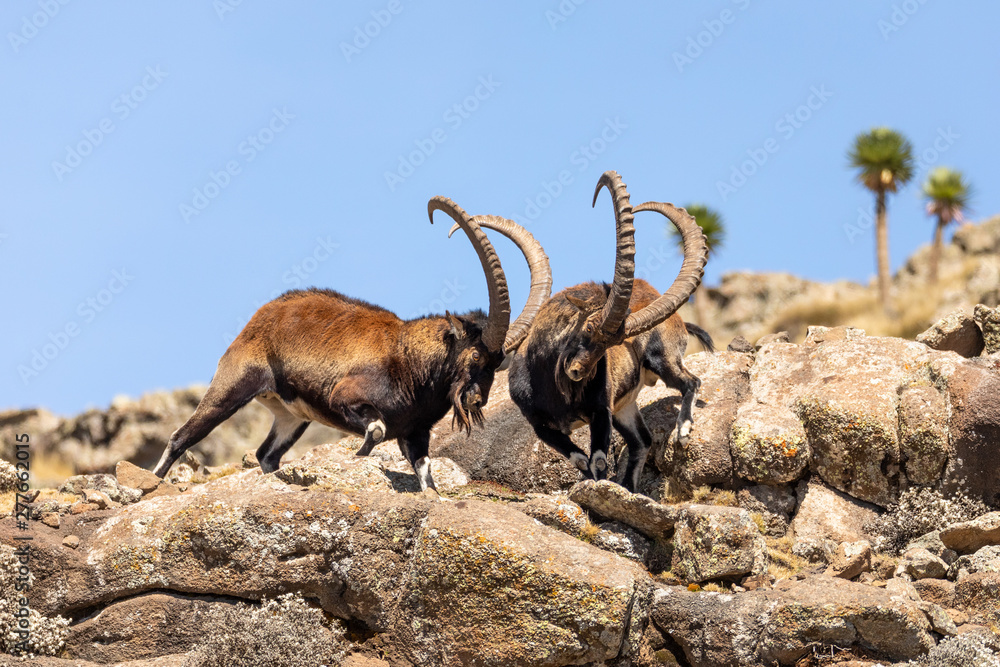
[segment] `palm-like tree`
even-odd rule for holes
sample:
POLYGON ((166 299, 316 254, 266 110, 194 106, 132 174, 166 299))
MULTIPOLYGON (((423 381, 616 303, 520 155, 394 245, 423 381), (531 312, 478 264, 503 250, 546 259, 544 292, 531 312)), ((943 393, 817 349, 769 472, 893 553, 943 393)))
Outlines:
MULTIPOLYGON (((721 214, 705 205, 696 203, 686 207, 687 212, 694 217, 705 235, 709 256, 723 246, 725 238, 725 226, 721 214)), ((707 314, 705 308, 707 297, 703 283, 698 285, 694 295, 694 303, 695 315, 699 324, 703 327, 707 326, 707 314)), ((668 223, 667 228, 683 254, 683 240, 676 228, 668 223)))
POLYGON ((963 213, 972 194, 972 188, 960 171, 941 166, 932 170, 922 187, 923 193, 928 200, 927 207, 928 214, 937 216, 930 260, 929 280, 932 284, 938 281, 938 267, 942 246, 943 229, 953 222, 960 222, 964 219, 963 213))
POLYGON ((876 242, 879 294, 883 309, 888 311, 890 284, 888 236, 886 206, 887 193, 895 192, 912 178, 914 162, 911 143, 898 132, 883 126, 858 135, 848 156, 852 167, 859 169, 858 180, 876 196, 876 242))

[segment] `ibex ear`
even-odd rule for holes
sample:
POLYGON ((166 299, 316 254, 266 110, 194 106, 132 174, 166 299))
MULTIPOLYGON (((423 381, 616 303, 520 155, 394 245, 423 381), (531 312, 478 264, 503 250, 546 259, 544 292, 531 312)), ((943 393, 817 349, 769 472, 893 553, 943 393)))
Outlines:
POLYGON ((445 316, 450 325, 450 334, 456 338, 456 340, 461 340, 466 336, 465 325, 458 317, 452 315, 449 311, 445 310, 445 316))
POLYGON ((567 293, 566 298, 569 303, 576 307, 580 310, 585 312, 593 309, 590 301, 585 299, 581 299, 567 293))

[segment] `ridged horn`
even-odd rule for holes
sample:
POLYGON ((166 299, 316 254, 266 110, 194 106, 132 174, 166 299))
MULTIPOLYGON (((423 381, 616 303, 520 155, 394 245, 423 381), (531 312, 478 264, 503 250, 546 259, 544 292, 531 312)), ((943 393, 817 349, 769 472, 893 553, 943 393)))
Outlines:
POLYGON ((656 211, 668 218, 682 236, 684 252, 684 258, 678 274, 669 289, 652 303, 627 318, 625 325, 626 337, 638 335, 653 328, 676 312, 690 297, 701 282, 708 256, 708 250, 704 233, 694 218, 685 209, 674 207, 671 203, 647 202, 633 208, 633 212, 656 211))
MULTIPOLYGON (((514 221, 493 215, 478 215, 471 218, 481 226, 497 231, 515 243, 524 256, 528 264, 530 273, 530 286, 528 298, 522 311, 509 328, 504 345, 504 353, 508 354, 516 349, 525 338, 534 319, 543 304, 551 295, 552 283, 552 275, 549 260, 542 247, 532 234, 514 221)), ((457 223, 450 230, 449 237, 460 228, 457 223)))
POLYGON ((434 210, 442 210, 457 223, 468 236, 480 259, 487 280, 489 295, 489 311, 486 325, 482 334, 483 343, 490 352, 499 352, 503 350, 505 338, 510 324, 510 301, 506 279, 498 256, 486 235, 475 221, 459 206, 449 198, 435 195, 428 203, 428 214, 432 224, 434 210))
POLYGON ((628 312, 632 291, 635 266, 634 256, 635 252, 633 216, 626 186, 617 172, 608 170, 600 178, 595 190, 592 206, 596 205, 597 198, 602 188, 607 187, 612 197, 615 213, 617 239, 616 250, 615 273, 609 296, 602 310, 600 321, 598 326, 603 335, 615 339, 628 312))

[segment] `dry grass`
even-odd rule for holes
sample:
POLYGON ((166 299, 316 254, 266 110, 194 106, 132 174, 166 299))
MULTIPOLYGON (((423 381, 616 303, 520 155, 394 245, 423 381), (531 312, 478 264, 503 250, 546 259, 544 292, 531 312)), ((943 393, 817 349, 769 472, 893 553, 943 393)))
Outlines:
POLYGON ((208 482, 223 478, 244 470, 242 467, 231 463, 228 463, 221 467, 221 469, 214 469, 214 467, 210 473, 203 478, 205 482, 208 482))
POLYGON ((593 541, 600 532, 600 527, 587 519, 584 525, 581 529, 580 539, 591 544, 593 541))
POLYGON ((714 489, 708 486, 702 486, 694 489, 691 494, 691 501, 698 504, 735 507, 739 507, 735 492, 730 490, 714 489))
POLYGON ((758 528, 761 534, 767 534, 767 525, 765 520, 762 514, 757 512, 751 512, 751 518, 752 520, 758 528))
POLYGON ((16 491, 12 491, 0 494, 0 515, 4 516, 12 514, 14 510, 16 502, 16 491))
POLYGON ((779 538, 765 537, 769 561, 768 573, 772 575, 776 581, 791 578, 803 570, 809 564, 806 560, 792 553, 792 549, 794 542, 792 536, 786 536, 779 538))

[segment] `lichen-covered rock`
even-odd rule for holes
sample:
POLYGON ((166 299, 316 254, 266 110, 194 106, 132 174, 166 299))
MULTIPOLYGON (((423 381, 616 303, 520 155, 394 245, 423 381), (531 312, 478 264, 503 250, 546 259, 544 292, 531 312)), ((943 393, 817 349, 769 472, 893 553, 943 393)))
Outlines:
POLYGON ((110 604, 95 614, 72 626, 67 641, 67 653, 78 659, 90 660, 103 664, 143 659, 185 652, 202 641, 207 634, 218 630, 204 625, 201 618, 216 605, 234 605, 236 599, 211 596, 191 596, 174 593, 155 592, 141 595, 110 604))
POLYGON ((798 499, 798 508, 791 524, 791 528, 797 541, 808 539, 820 540, 827 539, 837 542, 855 542, 867 539, 862 527, 869 521, 878 516, 877 508, 819 483, 800 483, 797 489, 798 499))
POLYGON ((704 505, 686 505, 681 511, 675 524, 672 573, 686 581, 698 583, 714 579, 729 579, 751 574, 759 574, 767 570, 767 556, 766 543, 756 524, 746 510, 736 508, 704 505))
POLYGON ((740 490, 737 494, 737 499, 740 506, 750 512, 760 514, 764 520, 767 535, 779 537, 785 535, 790 525, 790 519, 796 507, 796 497, 794 489, 784 486, 754 485, 740 490))
POLYGON ((865 540, 851 543, 845 541, 839 545, 826 572, 827 575, 846 579, 851 579, 871 569, 871 561, 872 553, 871 544, 865 540))
POLYGON ((941 559, 950 566, 958 557, 957 553, 953 550, 946 547, 940 538, 940 530, 935 530, 921 536, 909 542, 903 550, 904 552, 911 549, 920 548, 925 549, 941 559))
POLYGON ((906 384, 902 389, 899 399, 899 442, 901 451, 905 453, 904 469, 908 480, 913 484, 924 485, 935 485, 940 479, 950 452, 948 437, 948 409, 943 394, 927 382, 906 384))
POLYGON ((911 548, 902 554, 901 558, 896 570, 896 576, 905 575, 917 580, 930 578, 939 579, 944 577, 948 570, 948 565, 940 558, 924 548, 911 548))
POLYGON ((942 543, 947 547, 961 554, 973 553, 986 546, 995 545, 1000 545, 1000 512, 990 512, 970 521, 954 524, 941 530, 939 534, 942 543))
MULTIPOLYGON (((739 406, 745 399, 749 390, 749 369, 753 360, 749 354, 726 350, 714 354, 700 353, 686 357, 684 361, 686 367, 700 379, 702 383, 692 414, 693 426, 689 440, 685 446, 674 452, 674 469, 679 469, 681 478, 690 486, 730 484, 733 474, 733 464, 729 441, 731 427, 739 406)), ((658 414, 668 412, 672 422, 676 408, 668 410, 666 400, 659 405, 640 393, 639 403, 647 422, 652 422, 651 429, 657 425, 658 414)), ((654 458, 661 469, 672 470, 664 458, 672 442, 667 436, 660 441, 668 445, 657 451, 665 452, 654 458)), ((677 391, 670 390, 675 396, 677 391)))
POLYGON ((113 501, 123 504, 128 504, 136 502, 142 497, 142 492, 137 489, 122 485, 118 481, 112 474, 93 474, 91 475, 79 475, 68 478, 59 488, 60 493, 83 495, 84 491, 89 489, 103 492, 113 501))
POLYGON ((977 325, 971 309, 967 307, 961 307, 949 313, 916 337, 917 341, 935 350, 953 351, 965 357, 976 357, 982 352, 984 345, 982 333, 977 325))
POLYGON ((8 493, 16 490, 20 484, 20 480, 18 476, 18 472, 14 465, 4 460, 0 460, 0 493, 8 493))
POLYGON ((892 599, 880 589, 831 577, 817 576, 798 581, 781 581, 773 589, 753 591, 738 595, 690 592, 676 588, 657 590, 651 610, 651 617, 663 633, 670 636, 684 651, 688 663, 694 667, 747 667, 765 664, 792 665, 820 646, 856 647, 868 651, 876 651, 894 660, 917 658, 934 645, 930 624, 921 610, 913 603, 892 599))
POLYGON ((437 504, 428 515, 413 549, 395 628, 416 665, 466 665, 474 655, 478 664, 560 665, 602 661, 615 657, 632 632, 641 637, 639 620, 651 590, 651 582, 638 566, 538 525, 517 511, 497 506, 487 513, 480 502, 437 504))
POLYGON ((955 588, 956 600, 961 607, 971 614, 978 615, 993 632, 1000 634, 1000 573, 988 572, 978 572, 963 578, 957 582, 955 588))
POLYGON ((737 474, 744 479, 757 483, 780 484, 795 481, 804 475, 808 464, 810 451, 805 431, 798 418, 776 407, 758 404, 748 404, 740 409, 734 422, 730 438, 732 456, 737 474))
POLYGON ((949 608, 956 606, 955 595, 955 586, 954 582, 943 579, 923 579, 913 582, 913 586, 919 595, 921 600, 934 603, 942 607, 949 608))
MULTIPOLYGON (((58 530, 34 531, 32 606, 42 612, 70 612, 107 607, 112 602, 167 589, 185 595, 219 595, 255 599, 295 590, 317 601, 328 613, 357 621, 380 635, 413 665, 462 665, 474 654, 493 664, 562 665, 606 661, 638 649, 651 581, 641 566, 546 527, 510 506, 473 500, 441 501, 414 494, 353 489, 326 491, 291 485, 253 468, 193 488, 184 494, 147 500, 119 509, 65 518, 58 530), (76 550, 60 546, 66 534, 79 538, 76 550)), ((0 541, 18 534, 12 518, 0 519, 0 541)))
POLYGON ((991 572, 1000 573, 1000 546, 991 545, 982 547, 973 554, 969 554, 958 557, 951 565, 947 575, 952 579, 959 580, 978 572, 991 572))
POLYGON ((656 502, 645 496, 628 492, 624 487, 607 480, 597 481, 585 480, 574 485, 569 494, 569 498, 576 503, 604 517, 624 523, 653 538, 662 538, 672 529, 679 516, 678 508, 656 502))
POLYGON ((984 342, 984 354, 994 354, 1000 351, 1000 310, 994 308, 990 308, 982 304, 975 305, 974 314, 975 322, 981 331, 984 342))

